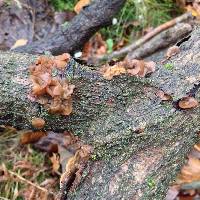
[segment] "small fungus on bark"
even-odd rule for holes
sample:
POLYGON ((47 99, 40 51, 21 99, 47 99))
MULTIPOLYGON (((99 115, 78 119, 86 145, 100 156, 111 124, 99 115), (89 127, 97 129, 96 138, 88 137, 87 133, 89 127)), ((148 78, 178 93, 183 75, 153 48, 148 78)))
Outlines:
POLYGON ((123 74, 128 74, 131 76, 145 77, 146 75, 155 71, 155 63, 152 61, 146 62, 142 60, 133 59, 133 60, 126 59, 123 61, 121 61, 112 66, 107 65, 109 64, 103 66, 100 71, 100 73, 102 73, 104 78, 108 80, 110 80, 115 76, 117 76, 123 74))
POLYGON ((168 49, 166 53, 165 57, 168 59, 177 54, 180 53, 180 48, 177 46, 173 46, 169 48, 168 49))
POLYGON ((32 125, 34 128, 41 129, 45 126, 45 120, 41 118, 33 118, 32 121, 32 125))
POLYGON ((162 90, 158 90, 156 93, 156 97, 157 96, 163 101, 167 101, 172 99, 172 97, 168 94, 164 93, 162 90))
POLYGON ((182 98, 178 103, 178 106, 183 109, 189 109, 197 107, 199 103, 198 102, 194 97, 186 97, 182 98))

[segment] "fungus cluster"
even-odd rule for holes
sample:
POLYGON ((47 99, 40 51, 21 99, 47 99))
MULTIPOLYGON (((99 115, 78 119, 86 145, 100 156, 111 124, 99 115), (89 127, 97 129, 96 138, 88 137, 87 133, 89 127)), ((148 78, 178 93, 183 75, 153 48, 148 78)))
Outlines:
POLYGON ((30 77, 32 84, 32 88, 31 95, 33 95, 37 101, 38 103, 42 104, 46 108, 52 113, 55 113, 63 115, 69 115, 72 111, 72 94, 75 87, 75 86, 70 84, 67 80, 60 77, 59 76, 64 70, 66 66, 66 65, 70 58, 69 54, 66 53, 59 56, 53 57, 55 58, 50 58, 43 56, 39 57, 35 64, 31 66, 30 67, 30 77), (56 71, 57 76, 53 77, 56 71))
POLYGON ((115 76, 117 76, 121 74, 128 74, 132 76, 145 77, 146 75, 155 71, 155 63, 152 61, 146 62, 142 60, 138 60, 136 59, 130 60, 126 59, 126 60, 119 62, 112 66, 108 65, 104 65, 101 70, 100 72, 102 73, 104 78, 108 80, 110 80, 115 76))

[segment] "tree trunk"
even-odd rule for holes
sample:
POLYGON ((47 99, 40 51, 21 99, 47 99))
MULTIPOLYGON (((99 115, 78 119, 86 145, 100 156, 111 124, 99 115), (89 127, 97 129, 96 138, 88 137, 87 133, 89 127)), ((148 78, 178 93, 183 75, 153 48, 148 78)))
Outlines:
POLYGON ((199 88, 200 58, 199 50, 200 48, 200 38, 199 40, 200 29, 196 29, 189 40, 181 45, 181 53, 174 57, 167 62, 171 64, 171 70, 164 65, 157 64, 157 70, 149 78, 138 78, 127 76, 116 77, 109 81, 103 79, 97 72, 86 66, 81 66, 72 60, 67 69, 68 74, 76 88, 73 95, 73 113, 69 116, 50 115, 40 104, 31 102, 27 97, 30 91, 30 84, 28 78, 28 66, 34 61, 36 57, 28 54, 19 54, 11 52, 1 52, 0 57, 0 124, 5 124, 12 125, 19 128, 32 128, 30 122, 33 117, 42 117, 46 122, 45 130, 70 130, 77 135, 86 143, 91 144, 94 148, 94 154, 83 174, 81 183, 75 192, 69 194, 67 199, 87 199, 91 200, 104 199, 135 199, 164 199, 169 184, 175 177, 177 172, 184 161, 185 157, 192 146, 198 139, 198 131, 200 127, 200 111, 199 107, 188 110, 181 110, 176 107, 177 101, 189 93, 193 95, 199 100, 200 96, 199 88), (163 102, 155 95, 158 89, 163 91, 173 97, 173 101, 163 102))
POLYGON ((41 54, 46 51, 50 51, 54 55, 56 55, 67 52, 69 53, 73 53, 78 50, 81 50, 84 44, 88 41, 91 36, 101 28, 111 24, 113 18, 120 10, 123 6, 126 0, 96 0, 89 5, 85 7, 78 15, 74 17, 70 23, 66 27, 62 28, 55 33, 46 38, 21 47, 16 48, 14 51, 21 52, 36 54, 41 54))

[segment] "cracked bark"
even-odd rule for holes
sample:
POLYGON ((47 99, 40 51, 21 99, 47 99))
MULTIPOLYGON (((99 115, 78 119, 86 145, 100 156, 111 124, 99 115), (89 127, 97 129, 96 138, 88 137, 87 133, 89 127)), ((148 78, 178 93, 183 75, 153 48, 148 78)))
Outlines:
POLYGON ((72 73, 69 66, 68 71, 68 75, 76 86, 73 96, 73 113, 69 116, 50 115, 45 109, 36 103, 32 103, 27 97, 30 91, 30 84, 28 78, 28 71, 27 66, 36 59, 36 56, 11 52, 0 52, 0 124, 12 125, 19 128, 31 128, 31 119, 34 117, 42 117, 46 122, 45 130, 70 130, 77 135, 86 143, 92 145, 95 149, 94 154, 85 169, 82 178, 81 183, 75 192, 69 192, 68 199, 88 199, 92 200, 103 199, 164 199, 169 184, 175 177, 178 170, 183 163, 188 152, 194 143, 198 142, 198 137, 197 133, 200 127, 200 108, 189 110, 179 110, 174 107, 175 102, 188 94, 192 90, 196 89, 194 94, 196 99, 200 99, 200 92, 197 86, 199 82, 200 66, 200 55, 199 51, 200 47, 200 38, 199 40, 200 29, 198 28, 192 34, 189 40, 181 45, 181 53, 167 61, 173 65, 171 70, 166 69, 164 65, 157 64, 157 70, 150 77, 141 79, 133 77, 123 76, 117 77, 110 81, 105 80, 94 71, 86 66, 81 66, 73 65, 76 72, 72 73), (157 89, 161 89, 172 96, 174 102, 161 102, 159 98, 155 95, 157 89), (143 128, 144 132, 140 132, 143 128))

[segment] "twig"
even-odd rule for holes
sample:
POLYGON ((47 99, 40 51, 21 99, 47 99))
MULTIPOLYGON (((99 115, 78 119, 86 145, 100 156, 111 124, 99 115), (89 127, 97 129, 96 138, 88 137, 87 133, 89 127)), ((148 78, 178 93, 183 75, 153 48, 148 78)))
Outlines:
POLYGON ((189 19, 192 17, 191 13, 188 12, 184 14, 165 23, 159 26, 147 34, 143 37, 129 45, 117 51, 115 51, 112 53, 104 56, 98 59, 99 61, 108 60, 112 60, 110 59, 117 57, 115 58, 123 57, 130 52, 136 49, 146 42, 150 39, 152 38, 161 32, 179 23, 189 19))
POLYGON ((127 56, 130 59, 141 59, 152 54, 160 49, 163 49, 175 43, 182 38, 189 34, 192 30, 192 28, 190 24, 185 23, 181 23, 164 31, 157 35, 153 38, 148 41, 143 45, 132 52, 129 52, 127 56))
POLYGON ((22 181, 23 182, 28 184, 46 193, 50 193, 47 189, 43 188, 36 184, 24 178, 18 174, 10 170, 6 169, 8 173, 14 177, 15 177, 22 181))

